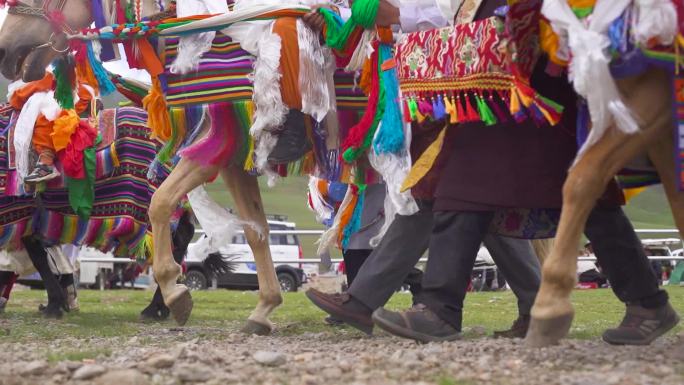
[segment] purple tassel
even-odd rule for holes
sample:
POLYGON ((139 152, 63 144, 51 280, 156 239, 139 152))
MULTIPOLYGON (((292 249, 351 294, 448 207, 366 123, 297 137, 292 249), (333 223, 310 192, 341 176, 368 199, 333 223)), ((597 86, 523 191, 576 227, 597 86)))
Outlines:
POLYGON ((497 99, 497 98, 494 97, 494 94, 490 94, 488 98, 487 97, 488 104, 493 111, 497 117, 498 121, 502 123, 506 122, 509 120, 509 114, 508 114, 502 110, 497 99))
MULTIPOLYGON (((103 7, 102 0, 92 0, 91 3, 92 15, 93 15, 95 24, 97 28, 102 28, 108 24, 105 18, 104 13, 103 7)), ((100 58, 100 60, 104 62, 112 60, 116 58, 113 44, 109 41, 102 40, 100 41, 102 48, 100 58)))
POLYGON ((427 117, 431 117, 433 114, 433 109, 431 104, 426 101, 422 99, 418 101, 418 108, 421 114, 427 117))

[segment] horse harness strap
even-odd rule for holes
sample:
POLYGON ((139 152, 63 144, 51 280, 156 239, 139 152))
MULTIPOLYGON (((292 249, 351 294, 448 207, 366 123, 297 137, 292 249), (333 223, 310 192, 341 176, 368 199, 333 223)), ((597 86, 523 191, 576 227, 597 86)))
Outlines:
POLYGON ((44 1, 41 7, 36 7, 23 3, 25 2, 18 1, 7 10, 9 14, 42 18, 50 22, 55 30, 55 33, 62 33, 66 32, 72 34, 77 32, 67 24, 63 14, 63 10, 66 4, 67 0, 57 0, 57 6, 51 9, 50 6, 53 0, 44 0, 44 1))

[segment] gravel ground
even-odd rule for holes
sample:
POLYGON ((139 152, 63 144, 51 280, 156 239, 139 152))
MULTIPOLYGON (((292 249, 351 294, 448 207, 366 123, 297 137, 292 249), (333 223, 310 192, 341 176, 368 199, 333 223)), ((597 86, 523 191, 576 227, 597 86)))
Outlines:
POLYGON ((446 385, 469 384, 582 384, 684 384, 684 335, 667 337, 648 347, 613 347, 596 340, 567 340, 559 346, 545 349, 526 349, 520 340, 499 340, 483 337, 448 343, 419 345, 378 332, 375 337, 363 337, 352 330, 339 328, 319 333, 306 333, 295 336, 258 337, 201 327, 150 329, 132 338, 92 338, 79 341, 70 337, 49 342, 11 343, 0 341, 0 384, 94 384, 98 385, 155 384, 169 385, 198 383, 217 384, 282 384, 305 385, 326 384, 435 384, 446 385), (105 352, 94 358, 75 360, 79 351, 100 351, 105 352), (61 352, 51 357, 48 352, 61 352))

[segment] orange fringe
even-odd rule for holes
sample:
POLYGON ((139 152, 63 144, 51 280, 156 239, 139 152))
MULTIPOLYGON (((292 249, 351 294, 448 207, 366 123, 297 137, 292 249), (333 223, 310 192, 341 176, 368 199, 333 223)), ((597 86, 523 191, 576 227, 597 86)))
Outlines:
MULTIPOLYGON (((342 249, 342 243, 344 236, 344 230, 351 219, 353 215, 358 199, 358 192, 355 191, 351 200, 349 204, 341 214, 340 221, 340 230, 338 234, 337 240, 337 244, 340 249, 342 249)), ((352 188, 351 184, 348 188, 352 188)))
POLYGON ((159 79, 156 76, 152 81, 152 85, 147 96, 143 100, 143 108, 148 112, 148 125, 152 130, 152 137, 164 141, 171 139, 172 131, 167 105, 159 79))
POLYGON ((53 130, 51 135, 55 151, 58 152, 66 148, 70 141, 72 135, 80 122, 80 119, 75 110, 62 110, 58 118, 54 121, 53 130))
POLYGON ((371 84, 372 64, 371 60, 368 57, 364 63, 364 64, 359 81, 359 86, 366 96, 370 93, 371 84))

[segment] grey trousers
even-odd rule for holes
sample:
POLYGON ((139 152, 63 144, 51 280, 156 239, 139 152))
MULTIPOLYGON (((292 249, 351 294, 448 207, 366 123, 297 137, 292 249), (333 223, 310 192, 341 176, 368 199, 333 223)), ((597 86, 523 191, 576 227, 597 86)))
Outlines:
MULTIPOLYGON (((401 285, 408 274, 428 248, 434 222, 431 202, 419 202, 419 212, 410 216, 397 216, 379 245, 374 250, 362 266, 354 281, 348 290, 349 294, 373 310, 383 306, 401 285)), ((540 284, 541 274, 540 264, 535 254, 530 241, 490 235, 486 235, 484 242, 500 271, 505 277, 518 300, 519 315, 529 315, 540 284)))

